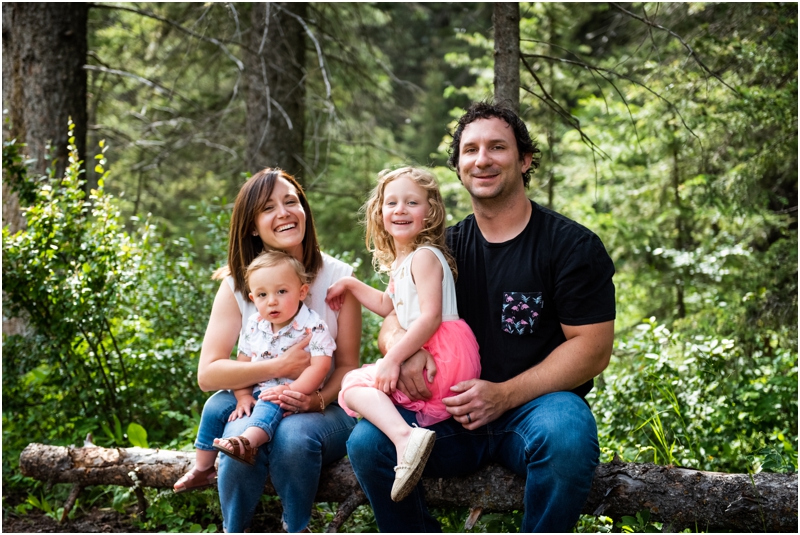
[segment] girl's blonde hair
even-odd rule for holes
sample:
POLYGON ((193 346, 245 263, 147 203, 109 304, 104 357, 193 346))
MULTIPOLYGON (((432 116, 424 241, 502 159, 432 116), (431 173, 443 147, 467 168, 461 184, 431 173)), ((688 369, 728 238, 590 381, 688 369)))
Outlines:
POLYGON ((401 177, 407 177, 427 192, 427 198, 430 208, 422 230, 417 236, 412 246, 414 250, 422 245, 431 245, 441 250, 447 261, 454 278, 458 276, 455 262, 447 247, 445 239, 445 206, 434 175, 426 170, 409 166, 393 170, 385 169, 378 174, 378 182, 362 209, 365 217, 366 235, 365 240, 367 248, 373 255, 373 264, 377 271, 389 272, 397 254, 392 236, 388 233, 383 223, 382 209, 385 189, 387 184, 401 177))
POLYGON ((288 264, 296 273, 302 285, 310 282, 309 277, 302 263, 292 256, 285 252, 278 250, 268 250, 259 254, 247 267, 245 273, 245 279, 246 291, 250 292, 250 278, 258 269, 273 267, 283 264, 288 264))

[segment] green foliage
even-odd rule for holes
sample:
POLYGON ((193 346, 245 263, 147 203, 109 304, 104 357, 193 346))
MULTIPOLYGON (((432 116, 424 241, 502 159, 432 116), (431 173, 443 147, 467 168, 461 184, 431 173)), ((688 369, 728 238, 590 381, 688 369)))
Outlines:
MULTIPOLYGON (((147 531, 161 531, 183 533, 211 533, 223 531, 215 524, 220 517, 218 501, 215 490, 206 490, 190 493, 176 494, 170 490, 145 489, 145 496, 149 505, 144 519, 137 520, 136 524, 138 528, 147 531)), ((132 491, 129 499, 136 500, 132 491)))
MULTIPOLYGON (((543 165, 534 177, 529 196, 596 231, 616 263, 617 339, 611 363, 589 398, 597 418, 603 456, 735 472, 797 470, 797 5, 772 3, 638 4, 630 8, 676 33, 657 31, 605 4, 521 3, 522 113, 543 149, 543 165), (700 67, 694 57, 700 57, 730 88, 700 67), (675 35, 681 35, 697 54, 690 57, 675 35)), ((208 275, 224 261, 230 203, 243 180, 244 106, 239 70, 219 46, 178 31, 171 25, 121 9, 90 9, 90 64, 130 70, 131 77, 90 70, 89 103, 97 148, 84 175, 74 154, 64 178, 26 174, 20 144, 3 143, 3 178, 19 195, 29 227, 14 235, 3 232, 4 315, 25 317, 28 332, 3 339, 3 488, 20 488, 31 498, 15 507, 20 514, 37 508, 56 516, 68 490, 23 479, 16 469, 18 453, 29 442, 79 444, 90 431, 99 445, 191 448, 203 399, 194 378, 201 337, 217 285, 208 275), (97 190, 84 192, 84 177, 95 173, 97 190)), ((433 164, 452 224, 471 212, 469 197, 453 172, 445 167, 446 126, 469 101, 491 97, 493 82, 490 10, 485 4, 322 4, 310 6, 309 29, 320 42, 332 92, 328 98, 315 51, 309 54, 304 185, 308 191, 323 249, 355 265, 359 278, 380 289, 387 283, 373 272, 356 215, 381 169, 412 163, 433 164)), ((136 4, 225 44, 237 56, 246 8, 237 4, 136 4)), ((146 530, 192 531, 215 528, 220 516, 211 491, 190 496, 148 492, 152 512, 141 524, 146 530)), ((582 517, 576 531, 646 530, 654 525, 641 513, 620 519, 582 517)), ((93 490, 82 504, 107 503, 124 512, 136 502, 129 489, 93 490)), ((361 362, 375 362, 380 318, 364 310, 361 362)), ((518 531, 520 515, 485 515, 474 531, 518 531)), ((362 506, 344 528, 350 531, 377 531, 370 509, 362 506)), ((458 509, 437 511, 446 530, 461 531, 467 512, 458 509)), ((318 527, 331 515, 330 504, 319 504, 318 527)))
POLYGON ((662 524, 657 522, 653 523, 650 522, 650 511, 645 509, 636 513, 635 517, 631 516, 623 516, 621 520, 616 523, 616 527, 620 528, 622 533, 650 533, 661 532, 662 524))
POLYGON ((698 335, 690 338, 671 332, 653 318, 638 326, 634 332, 618 341, 611 364, 589 399, 597 416, 601 444, 609 455, 616 452, 627 461, 648 461, 717 471, 740 472, 752 471, 756 463, 785 470, 797 470, 797 447, 795 437, 797 417, 797 354, 790 350, 777 348, 769 354, 759 350, 747 355, 733 339, 698 335))
MULTIPOLYGON (((72 144, 70 162, 64 177, 30 180, 36 185, 32 203, 22 208, 28 226, 12 236, 3 228, 4 314, 24 318, 27 324, 26 334, 3 337, 3 476, 6 483, 21 481, 14 475, 19 451, 30 442, 81 444, 88 433, 93 433, 95 444, 107 446, 156 446, 175 439, 177 415, 199 410, 203 397, 194 380, 200 341, 217 283, 210 280, 211 266, 197 266, 191 236, 163 245, 155 237, 155 228, 145 220, 130 234, 123 228, 116 200, 103 190, 107 176, 104 158, 98 158, 94 171, 102 174, 98 189, 85 194, 80 163, 72 144)), ((229 216, 209 207, 199 219, 209 226, 208 236, 218 239, 229 216)), ((13 145, 5 145, 4 162, 14 161, 13 145)), ((219 255, 219 245, 207 250, 209 256, 219 255)))

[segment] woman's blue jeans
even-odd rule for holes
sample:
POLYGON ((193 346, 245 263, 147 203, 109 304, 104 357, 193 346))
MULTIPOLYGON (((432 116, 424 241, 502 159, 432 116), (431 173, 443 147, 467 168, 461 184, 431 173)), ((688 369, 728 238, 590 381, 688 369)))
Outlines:
MULTIPOLYGON (((249 525, 264 489, 266 478, 270 477, 282 503, 285 528, 290 532, 299 532, 308 525, 322 467, 343 457, 346 453, 346 441, 356 422, 335 403, 327 406, 324 413, 302 413, 285 417, 276 430, 273 440, 259 448, 255 466, 246 465, 224 455, 219 458, 218 487, 223 518, 223 527, 228 532, 243 532, 249 525)), ((249 425, 250 417, 245 417, 226 424, 223 433, 224 437, 239 436, 249 425)), ((234 396, 228 391, 219 391, 206 402, 224 403, 234 396)))
MULTIPOLYGON (((599 455, 596 422, 587 404, 577 395, 567 392, 558 392, 543 396, 506 413, 498 419, 473 431, 468 431, 452 418, 428 428, 436 431, 436 442, 423 474, 432 477, 451 477, 468 475, 489 462, 498 462, 526 479, 522 532, 567 532, 575 524, 590 490, 599 455)), ((347 443, 348 454, 355 473, 372 506, 379 529, 383 532, 427 532, 440 531, 440 526, 427 510, 421 482, 408 497, 399 503, 393 502, 390 497, 396 462, 396 448, 381 431, 365 420, 361 420, 353 431, 347 443)), ((408 423, 415 423, 415 413, 397 407, 408 423)))

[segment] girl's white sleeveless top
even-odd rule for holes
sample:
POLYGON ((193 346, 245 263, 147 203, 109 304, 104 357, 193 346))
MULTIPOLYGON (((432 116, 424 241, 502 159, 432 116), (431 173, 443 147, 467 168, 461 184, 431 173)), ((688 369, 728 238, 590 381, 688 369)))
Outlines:
POLYGON ((454 321, 459 319, 456 300, 455 285, 451 270, 443 254, 438 248, 430 246, 420 246, 407 256, 399 266, 393 266, 392 274, 394 285, 393 291, 389 292, 401 327, 407 331, 412 322, 416 320, 421 314, 417 289, 411 273, 411 265, 414 254, 423 249, 427 249, 433 252, 441 262, 443 270, 442 289, 442 321, 454 321))

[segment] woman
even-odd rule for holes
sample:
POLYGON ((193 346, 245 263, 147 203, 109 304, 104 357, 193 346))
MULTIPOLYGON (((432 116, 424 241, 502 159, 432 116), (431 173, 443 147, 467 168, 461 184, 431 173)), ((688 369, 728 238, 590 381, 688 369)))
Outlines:
MULTIPOLYGON (((225 456, 220 459, 218 485, 225 532, 241 532, 248 527, 269 474, 283 505, 283 527, 290 532, 298 532, 307 528, 322 466, 346 455, 345 443, 355 423, 336 403, 342 376, 358 366, 361 329, 361 312, 359 303, 349 293, 338 315, 325 304, 326 289, 339 278, 352 274, 351 266, 320 253, 310 207, 301 187, 292 176, 281 170, 267 168, 257 173, 246 182, 237 196, 231 221, 228 265, 217 272, 218 279, 224 277, 216 296, 202 347, 198 371, 198 383, 204 391, 241 388, 275 377, 296 378, 309 364, 310 358, 304 348, 308 340, 297 344, 276 359, 254 363, 243 363, 229 358, 246 320, 257 309, 246 297, 244 269, 264 249, 280 249, 297 258, 314 277, 306 304, 322 316, 336 341, 333 366, 323 387, 318 393, 307 395, 288 389, 270 400, 280 404, 286 415, 269 445, 259 449, 255 468, 245 465, 225 456)), ((237 436, 246 428, 249 416, 226 424, 224 436, 237 436)), ((220 390, 206 403, 229 403, 232 395, 228 390, 220 390)))

